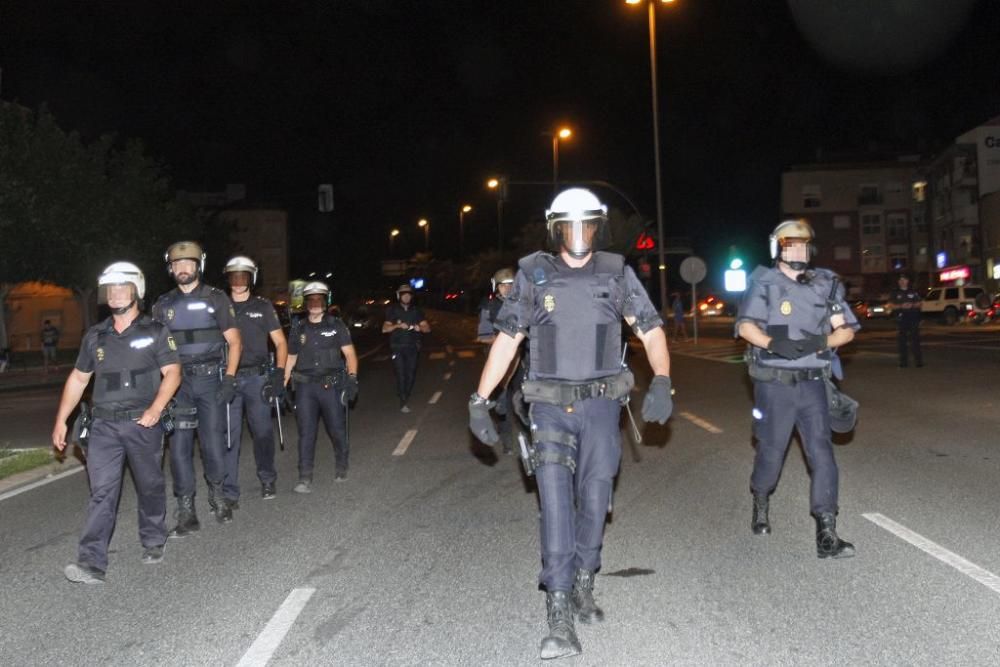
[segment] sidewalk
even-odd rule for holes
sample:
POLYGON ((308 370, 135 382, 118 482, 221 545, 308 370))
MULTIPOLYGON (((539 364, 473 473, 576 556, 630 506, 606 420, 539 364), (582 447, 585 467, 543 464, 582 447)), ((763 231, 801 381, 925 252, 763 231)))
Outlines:
POLYGON ((42 366, 10 369, 0 375, 0 393, 10 391, 43 387, 57 387, 63 385, 73 367, 72 363, 64 363, 46 373, 42 366))

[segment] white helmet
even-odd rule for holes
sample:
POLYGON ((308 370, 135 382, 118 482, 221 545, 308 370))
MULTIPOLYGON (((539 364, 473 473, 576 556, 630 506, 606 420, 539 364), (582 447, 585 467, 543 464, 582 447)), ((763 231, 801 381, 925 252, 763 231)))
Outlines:
POLYGON ((303 296, 307 296, 315 294, 321 294, 327 296, 329 296, 331 292, 328 286, 324 283, 320 281, 314 281, 305 285, 303 289, 303 296))
POLYGON ((235 256, 226 263, 224 269, 224 273, 246 272, 251 274, 251 285, 255 285, 257 276, 258 268, 254 261, 248 257, 244 256, 235 256))
POLYGON ((135 290, 133 301, 144 298, 145 292, 145 281, 144 274, 135 264, 123 261, 114 263, 105 268, 98 278, 98 304, 108 304, 107 288, 113 285, 132 284, 135 290))
POLYGON ((796 271, 805 270, 816 253, 816 248, 814 243, 815 235, 813 228, 805 219, 789 219, 778 224, 769 236, 769 250, 772 260, 780 260, 782 251, 785 246, 795 242, 807 244, 808 250, 808 258, 806 262, 795 261, 785 262, 796 271))
POLYGON ((592 251, 606 246, 607 240, 607 209, 593 193, 583 188, 570 188, 558 194, 546 212, 546 218, 550 241, 554 250, 558 251, 565 247, 572 257, 584 257, 592 251), (593 230, 587 235, 584 230, 588 226, 593 230))

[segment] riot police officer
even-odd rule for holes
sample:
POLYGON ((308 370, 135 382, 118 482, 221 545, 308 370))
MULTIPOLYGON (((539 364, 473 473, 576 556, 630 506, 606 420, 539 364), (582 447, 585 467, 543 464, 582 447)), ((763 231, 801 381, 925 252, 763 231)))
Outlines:
POLYGON ((243 347, 236 376, 238 388, 230 409, 229 432, 230 448, 225 452, 226 474, 223 489, 225 501, 236 509, 240 493, 238 479, 243 417, 245 411, 253 440, 257 476, 262 485, 262 497, 269 500, 275 497, 274 433, 271 412, 284 396, 284 379, 288 350, 285 336, 272 302, 251 293, 256 281, 258 269, 253 259, 243 256, 235 256, 228 261, 224 269, 229 286, 243 347), (274 344, 274 365, 269 364, 268 339, 274 344))
POLYGON ((415 382, 421 344, 421 334, 429 333, 431 329, 422 310, 413 304, 414 292, 409 284, 401 284, 396 291, 397 303, 389 305, 386 309, 382 332, 390 336, 389 342, 394 370, 397 378, 397 393, 399 398, 401 412, 409 413, 410 409, 407 404, 415 382))
POLYGON ((523 338, 529 337, 531 363, 522 389, 530 407, 532 450, 528 465, 534 465, 540 502, 542 566, 540 581, 545 588, 549 634, 541 641, 540 654, 543 659, 575 655, 581 651, 573 617, 586 624, 605 618, 593 597, 594 576, 599 568, 604 526, 621 455, 620 410, 635 382, 631 372, 622 363, 621 321, 623 317, 643 343, 654 375, 643 405, 643 418, 665 424, 672 410, 669 356, 661 319, 634 273, 621 255, 597 251, 608 242, 608 212, 593 193, 578 187, 558 193, 546 215, 550 243, 556 254, 537 252, 521 259, 512 290, 497 318, 498 334, 469 405, 471 430, 482 443, 495 444, 499 437, 490 418, 488 397, 504 376, 523 338))
POLYGON ((176 397, 176 429, 170 440, 170 464, 173 480, 173 492, 178 504, 176 525, 170 532, 171 538, 182 538, 200 529, 194 502, 196 487, 193 462, 195 429, 198 433, 209 504, 219 523, 232 521, 232 505, 224 501, 222 488, 225 480, 226 418, 229 404, 237 393, 236 373, 241 357, 241 340, 233 306, 224 292, 200 282, 204 273, 206 256, 199 244, 191 240, 171 244, 164 256, 168 272, 177 284, 176 288, 160 296, 153 307, 153 317, 168 326, 177 344, 182 366, 183 381, 176 397))
POLYGON ((835 528, 838 505, 838 471, 832 448, 830 410, 827 387, 836 359, 834 350, 851 341, 860 325, 844 301, 844 289, 832 271, 810 268, 815 251, 813 229, 804 219, 782 221, 773 231, 768 241, 773 267, 759 267, 750 275, 750 284, 742 299, 735 323, 738 335, 749 343, 747 361, 754 388, 753 432, 757 442, 750 487, 754 498, 751 525, 754 535, 770 534, 769 499, 779 480, 793 428, 798 428, 811 476, 810 510, 816 521, 817 554, 821 558, 842 558, 854 556, 854 545, 839 538, 835 528))
MULTIPOLYGON (((492 293, 481 301, 479 322, 477 330, 477 342, 491 344, 496 336, 496 320, 502 306, 513 286, 515 274, 513 269, 504 267, 496 271, 491 280, 492 293)), ((521 360, 516 355, 498 391, 496 410, 502 447, 505 454, 513 453, 511 441, 514 432, 513 425, 513 394, 518 391, 523 375, 521 360)))
POLYGON ((52 434, 52 442, 61 452, 67 444, 67 419, 79 402, 92 376, 96 374, 88 436, 78 433, 79 442, 86 438, 87 471, 90 484, 90 497, 85 525, 79 543, 77 561, 65 567, 64 574, 73 583, 103 584, 108 563, 108 547, 115 526, 125 461, 131 469, 138 497, 138 522, 143 564, 161 563, 167 536, 165 482, 161 464, 163 434, 161 417, 182 379, 176 346, 166 327, 141 314, 139 304, 145 293, 145 277, 136 265, 128 262, 116 262, 107 267, 98 278, 98 302, 109 306, 112 316, 90 328, 84 336, 75 367, 66 381, 52 434))
POLYGON ((300 493, 311 493, 318 422, 322 416, 327 433, 334 445, 335 457, 335 482, 346 481, 349 464, 349 444, 345 412, 358 393, 358 359, 347 325, 338 317, 326 313, 331 291, 325 283, 316 281, 305 285, 303 292, 307 316, 297 321, 290 332, 288 361, 285 373, 287 382, 289 378, 294 381, 295 397, 295 410, 299 434, 299 480, 293 491, 300 493))
POLYGON ((906 274, 900 274, 897 281, 898 287, 891 292, 889 301, 892 305, 894 315, 897 319, 897 336, 899 359, 899 365, 902 369, 908 366, 908 347, 912 347, 914 362, 916 367, 923 367, 923 361, 919 329, 921 321, 921 306, 922 298, 918 291, 910 288, 910 280, 906 274))

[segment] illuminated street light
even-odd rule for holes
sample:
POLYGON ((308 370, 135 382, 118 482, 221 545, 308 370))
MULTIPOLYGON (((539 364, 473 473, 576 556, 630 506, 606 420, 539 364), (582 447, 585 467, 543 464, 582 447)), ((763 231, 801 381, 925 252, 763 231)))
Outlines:
MULTIPOLYGON (((667 308, 667 287, 665 267, 665 252, 666 238, 664 233, 661 176, 658 101, 656 54, 655 8, 656 0, 646 0, 648 7, 648 22, 650 57, 651 76, 652 118, 653 123, 655 186, 657 209, 657 231, 659 239, 658 258, 660 267, 659 276, 659 291, 661 312, 667 308)), ((640 4, 641 0, 626 0, 627 4, 633 5, 640 4)), ((674 0, 659 0, 663 4, 672 4, 674 0)))
POLYGON ((394 243, 395 238, 399 236, 401 230, 394 228, 389 233, 389 252, 391 257, 392 254, 394 243))
POLYGON ((425 240, 425 252, 429 250, 429 228, 430 226, 428 220, 423 218, 418 221, 418 227, 422 228, 424 232, 425 240))
POLYGON ((504 200, 506 196, 506 185, 502 177, 500 178, 490 178, 487 182, 487 188, 497 191, 497 218, 498 240, 497 251, 502 253, 502 228, 503 208, 504 200))
POLYGON ((470 205, 467 204, 462 206, 459 212, 460 227, 459 248, 459 260, 461 260, 463 256, 464 236, 464 218, 465 214, 471 212, 474 208, 470 205))
POLYGON ((558 189, 558 175, 559 147, 560 139, 569 139, 573 134, 571 128, 564 126, 552 132, 544 132, 543 135, 552 137, 552 145, 553 193, 558 189))

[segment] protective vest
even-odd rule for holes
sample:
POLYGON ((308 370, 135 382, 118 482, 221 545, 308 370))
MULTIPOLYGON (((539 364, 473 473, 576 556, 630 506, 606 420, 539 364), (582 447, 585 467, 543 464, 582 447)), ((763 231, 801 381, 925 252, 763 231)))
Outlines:
POLYGON ((531 364, 528 378, 579 382, 608 376, 620 372, 622 367, 621 326, 625 296, 624 275, 624 258, 619 254, 596 252, 585 266, 578 269, 568 267, 554 255, 538 252, 523 258, 519 263, 520 270, 533 284, 533 303, 528 304, 531 314, 529 330, 531 364))
POLYGON ((159 319, 168 326, 177 344, 180 357, 183 364, 222 361, 225 356, 225 339, 215 316, 215 302, 208 296, 214 292, 223 293, 215 288, 199 285, 194 294, 183 296, 179 289, 174 289, 160 297, 155 307, 159 319))
MULTIPOLYGON (((811 282, 804 284, 791 281, 776 268, 758 267, 751 275, 751 280, 765 287, 768 303, 767 320, 765 330, 768 335, 800 340, 807 336, 822 333, 828 335, 832 330, 830 323, 830 299, 836 277, 833 272, 823 269, 813 270, 811 282)), ((832 358, 830 350, 793 360, 785 359, 759 348, 753 348, 753 355, 757 363, 770 367, 795 369, 804 368, 828 368, 832 358)))
POLYGON ((346 325, 340 319, 327 314, 319 324, 312 324, 305 320, 301 320, 294 335, 298 336, 299 350, 295 366, 295 371, 308 375, 325 375, 344 368, 344 362, 341 355, 341 346, 339 332, 345 329, 346 325))
POLYGON ((148 407, 155 397, 161 383, 161 374, 156 359, 156 342, 161 334, 163 325, 142 314, 135 321, 125 335, 115 335, 112 331, 112 320, 108 319, 102 324, 96 340, 93 403, 95 407, 106 407, 116 409, 136 409, 148 407))

